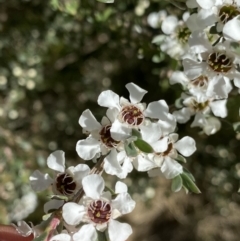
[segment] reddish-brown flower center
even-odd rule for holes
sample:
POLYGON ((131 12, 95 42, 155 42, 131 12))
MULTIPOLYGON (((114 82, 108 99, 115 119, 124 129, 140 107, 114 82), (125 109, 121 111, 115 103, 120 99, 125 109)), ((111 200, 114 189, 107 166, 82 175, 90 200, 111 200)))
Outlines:
POLYGON ((123 107, 121 111, 121 119, 126 123, 133 126, 137 126, 141 124, 144 120, 144 116, 141 110, 137 107, 133 105, 129 105, 124 107, 123 107))
POLYGON ((101 200, 96 200, 91 203, 88 208, 88 215, 92 222, 93 221, 95 223, 100 224, 108 222, 111 216, 112 211, 111 206, 110 204, 101 200))
POLYGON ((99 132, 102 143, 107 147, 110 148, 116 147, 119 142, 119 141, 114 140, 111 136, 110 130, 111 126, 112 125, 107 125, 103 127, 100 132, 99 132))
POLYGON ((69 174, 65 173, 60 173, 62 174, 58 174, 58 176, 56 178, 56 187, 57 191, 64 195, 72 195, 74 192, 77 186, 73 178, 69 174))
POLYGON ((233 64, 233 63, 232 59, 228 57, 225 53, 214 52, 210 54, 209 55, 207 61, 208 64, 211 69, 216 72, 221 73, 227 73, 232 68, 233 64))

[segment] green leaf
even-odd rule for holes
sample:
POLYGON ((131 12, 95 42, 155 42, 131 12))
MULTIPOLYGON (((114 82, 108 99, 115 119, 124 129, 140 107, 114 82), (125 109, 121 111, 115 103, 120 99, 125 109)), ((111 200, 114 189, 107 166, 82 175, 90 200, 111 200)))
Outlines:
POLYGON ((189 178, 194 182, 195 182, 195 178, 194 177, 189 170, 184 167, 183 170, 183 172, 187 175, 188 175, 189 178))
POLYGON ((153 153, 154 151, 151 145, 148 144, 148 143, 141 139, 136 139, 138 140, 134 141, 134 145, 141 151, 145 153, 153 153))
POLYGON ((237 123, 233 123, 233 128, 235 132, 239 133, 240 131, 240 122, 235 122, 237 123))
POLYGON ((180 174, 182 178, 183 184, 183 186, 189 190, 197 194, 201 193, 201 192, 194 182, 193 181, 189 176, 187 173, 183 172, 184 173, 180 174))
POLYGON ((138 151, 137 150, 132 142, 130 143, 125 142, 124 144, 124 148, 128 157, 136 157, 138 155, 138 151))
POLYGON ((178 155, 176 159, 175 157, 175 159, 180 162, 186 163, 186 160, 182 155, 178 155))
POLYGON ((181 190, 183 184, 182 179, 180 175, 179 175, 175 177, 172 181, 171 189, 173 192, 177 192, 181 190))
POLYGON ((142 139, 142 135, 141 134, 138 130, 134 129, 132 129, 132 136, 136 136, 138 139, 142 139))

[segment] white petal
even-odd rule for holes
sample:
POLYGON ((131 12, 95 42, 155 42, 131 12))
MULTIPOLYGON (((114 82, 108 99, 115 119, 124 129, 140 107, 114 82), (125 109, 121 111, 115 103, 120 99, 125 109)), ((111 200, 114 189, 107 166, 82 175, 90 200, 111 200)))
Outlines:
POLYGON ((124 124, 117 120, 115 120, 111 127, 110 131, 111 133, 112 138, 118 141, 123 140, 125 140, 131 136, 131 132, 132 132, 131 128, 130 128, 124 124))
POLYGON ((206 123, 206 119, 204 115, 202 114, 204 113, 199 112, 195 115, 193 123, 192 122, 191 127, 203 127, 206 123))
POLYGON ((206 69, 207 65, 206 63, 202 62, 198 62, 191 59, 186 58, 185 60, 184 58, 183 62, 184 72, 189 79, 194 79, 198 77, 204 73, 206 69))
POLYGON ((30 181, 31 186, 33 190, 37 192, 42 191, 46 189, 53 183, 53 179, 47 174, 43 174, 39 171, 37 170, 33 172, 29 179, 30 181))
POLYGON ((143 97, 148 91, 145 90, 136 85, 137 84, 132 83, 128 83, 126 86, 126 87, 128 90, 130 94, 130 97, 131 103, 135 104, 140 102, 141 101, 143 97))
POLYGON ((212 111, 214 115, 220 117, 225 118, 227 116, 227 112, 226 103, 227 100, 226 99, 224 100, 220 100, 211 102, 210 105, 212 111))
POLYGON ((156 101, 149 103, 149 104, 147 108, 144 113, 147 117, 161 119, 162 116, 168 114, 169 110, 168 106, 165 100, 158 100, 160 101, 156 101))
POLYGON ((155 152, 160 153, 161 153, 167 150, 168 146, 168 138, 167 136, 163 138, 158 141, 156 141, 156 142, 152 144, 152 146, 155 152))
POLYGON ((181 123, 185 123, 189 120, 191 116, 191 112, 190 108, 185 107, 177 111, 174 111, 173 114, 175 117, 177 121, 177 122, 181 123))
POLYGON ((136 203, 131 197, 128 193, 125 192, 118 195, 117 196, 113 201, 112 199, 112 206, 113 208, 119 210, 122 215, 125 214, 132 212, 132 211, 135 207, 136 203))
POLYGON ((239 14, 238 16, 229 21, 224 25, 223 30, 223 34, 225 38, 236 41, 240 41, 240 19, 239 14))
POLYGON ((89 160, 93 159, 96 155, 98 153, 101 151, 100 148, 100 142, 94 138, 91 137, 87 137, 89 138, 83 140, 79 140, 76 145, 76 150, 78 154, 81 158, 85 160, 89 160))
POLYGON ((184 137, 175 143, 174 144, 174 148, 176 148, 182 155, 187 157, 193 154, 196 150, 196 144, 194 139, 190 137, 186 136, 187 137, 184 137))
POLYGON ((168 113, 168 114, 162 116, 161 120, 158 120, 158 124, 159 124, 162 130, 162 136, 167 135, 175 130, 176 126, 176 120, 175 116, 171 115, 173 114, 168 113))
POLYGON ((169 16, 167 17, 163 20, 161 28, 164 33, 166 34, 170 34, 174 32, 176 27, 177 26, 179 21, 178 20, 176 16, 169 16))
POLYGON ((105 157, 104 162, 104 168, 105 172, 111 175, 115 175, 119 177, 119 173, 120 175, 122 171, 122 169, 117 159, 117 153, 115 149, 114 149, 112 150, 111 150, 110 154, 105 157))
POLYGON ((90 172, 90 167, 85 164, 79 164, 75 167, 71 166, 72 167, 67 168, 66 172, 70 172, 73 176, 75 181, 80 184, 81 184, 83 178, 89 174, 90 172))
POLYGON ((119 109, 115 108, 110 108, 112 109, 107 109, 107 110, 106 114, 109 119, 112 123, 116 120, 119 113, 119 109))
POLYGON ((49 240, 51 241, 70 241, 71 240, 71 236, 69 234, 61 233, 62 234, 58 234, 54 236, 49 240))
POLYGON ((184 86, 189 83, 189 79, 186 76, 182 71, 174 71, 171 76, 169 80, 169 81, 171 85, 178 83, 182 84, 184 86))
POLYGON ((83 217, 85 213, 85 207, 72 202, 69 202, 64 205, 62 209, 63 210, 62 215, 66 223, 70 225, 75 225, 79 224, 82 220, 83 217))
POLYGON ((105 185, 103 178, 99 175, 95 174, 91 174, 83 178, 82 183, 83 188, 86 196, 91 198, 94 199, 98 199, 102 193, 104 189, 105 185))
POLYGON ((203 126, 203 132, 204 130, 205 134, 210 135, 215 134, 219 129, 220 131, 221 126, 221 122, 216 118, 215 117, 211 117, 207 119, 207 123, 203 126))
POLYGON ((144 156, 139 155, 133 162, 134 167, 139 171, 143 172, 146 171, 147 171, 156 167, 158 166, 153 162, 153 161, 148 158, 146 157, 148 156, 142 157, 144 156))
POLYGON ((162 134, 161 128, 160 125, 161 124, 155 123, 150 122, 147 126, 141 126, 141 129, 142 139, 148 142, 149 143, 153 143, 160 139, 160 138, 162 134))
POLYGON ((98 130, 101 129, 101 125, 96 119, 93 115, 91 111, 88 109, 86 110, 82 113, 82 114, 79 119, 79 122, 80 126, 90 132, 94 130, 98 130))
POLYGON ((119 95, 118 95, 112 91, 111 90, 107 90, 105 91, 104 91, 99 95, 98 99, 98 103, 100 106, 112 108, 117 107, 115 108, 120 109, 119 100, 119 95))
POLYGON ((62 151, 58 150, 49 155, 48 160, 47 158, 47 163, 48 167, 56 171, 60 172, 64 172, 65 170, 65 153, 62 151))
POLYGON ((215 5, 216 1, 217 0, 196 0, 198 4, 199 4, 201 8, 205 9, 209 9, 213 7, 215 5))
POLYGON ((200 53, 207 52, 212 49, 212 46, 208 40, 207 36, 206 36, 205 32, 201 31, 196 31, 192 33, 189 38, 189 44, 191 48, 196 53, 200 53))
POLYGON ((111 241, 126 241, 128 238, 132 233, 132 229, 130 225, 126 223, 121 223, 115 220, 111 220, 109 223, 108 231, 109 237, 111 241))
POLYGON ((47 213, 51 210, 55 210, 61 207, 64 203, 64 202, 63 200, 59 200, 53 199, 44 204, 44 212, 47 213))
POLYGON ((115 193, 123 193, 128 191, 128 188, 126 184, 120 181, 118 181, 115 186, 115 193))
POLYGON ((169 179, 171 179, 183 172, 182 166, 176 161, 172 159, 169 157, 165 157, 163 164, 161 168, 161 170, 166 178, 169 179))
POLYGON ((85 224, 87 225, 83 225, 78 232, 76 232, 73 236, 73 241, 95 241, 99 240, 97 238, 97 233, 95 227, 94 228, 93 224, 85 224))

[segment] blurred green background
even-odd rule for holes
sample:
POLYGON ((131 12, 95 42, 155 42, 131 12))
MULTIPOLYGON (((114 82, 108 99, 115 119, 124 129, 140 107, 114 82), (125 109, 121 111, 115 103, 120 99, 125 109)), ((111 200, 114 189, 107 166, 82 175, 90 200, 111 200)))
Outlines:
MULTIPOLYGON (((110 89, 127 98, 128 94, 124 85, 132 81, 150 92, 143 98, 146 103, 164 98, 173 110, 175 101, 180 95, 182 90, 180 85, 172 86, 168 84, 168 78, 172 70, 181 69, 181 64, 160 51, 158 46, 151 44, 153 37, 161 33, 160 28, 151 28, 147 22, 148 14, 165 9, 168 14, 177 14, 180 18, 183 12, 167 2, 160 0, 118 0, 113 4, 105 4, 92 0, 54 0, 50 1, 36 0, 0 0, 0 170, 0 223, 8 223, 22 219, 30 220, 35 224, 39 223, 43 214, 42 205, 47 199, 46 192, 36 196, 29 185, 28 178, 35 168, 47 173, 46 159, 51 152, 59 149, 64 150, 68 166, 82 162, 76 153, 75 148, 77 140, 85 138, 78 123, 81 113, 88 107, 100 121, 105 110, 97 105, 97 98, 101 91, 110 89)), ((134 233, 129 240, 155 241, 159 240, 180 241, 206 241, 219 240, 238 241, 240 236, 240 197, 238 193, 240 170, 240 136, 234 132, 231 123, 239 121, 239 108, 240 98, 233 91, 228 103, 229 116, 222 123, 222 129, 213 136, 209 137, 201 133, 200 129, 189 127, 190 123, 177 126, 180 137, 187 135, 192 136, 196 141, 198 150, 188 161, 187 167, 193 173, 203 194, 198 195, 181 193, 171 193, 169 181, 162 178, 149 179, 145 173, 134 172, 124 181, 131 187, 130 191, 137 203, 136 210, 125 218, 133 227, 134 233)), ((107 178, 114 182, 116 178, 107 178)))

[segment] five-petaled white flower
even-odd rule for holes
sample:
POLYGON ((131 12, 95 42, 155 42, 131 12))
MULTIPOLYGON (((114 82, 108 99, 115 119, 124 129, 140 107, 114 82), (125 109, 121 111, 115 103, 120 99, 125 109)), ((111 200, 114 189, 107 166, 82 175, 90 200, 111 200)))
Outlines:
POLYGON ((134 209, 135 203, 127 192, 127 186, 121 182, 116 182, 115 193, 118 194, 116 198, 112 199, 110 191, 104 192, 105 185, 102 177, 96 174, 94 174, 84 177, 82 183, 85 194, 79 204, 71 202, 67 203, 63 206, 63 216, 64 220, 67 224, 72 225, 84 224, 80 229, 78 233, 74 234, 81 240, 85 240, 84 237, 88 237, 87 241, 88 240, 95 241, 97 240, 97 230, 103 232, 107 231, 110 241, 125 241, 133 231, 130 225, 126 223, 121 223, 115 220, 119 216, 129 213, 134 209))

